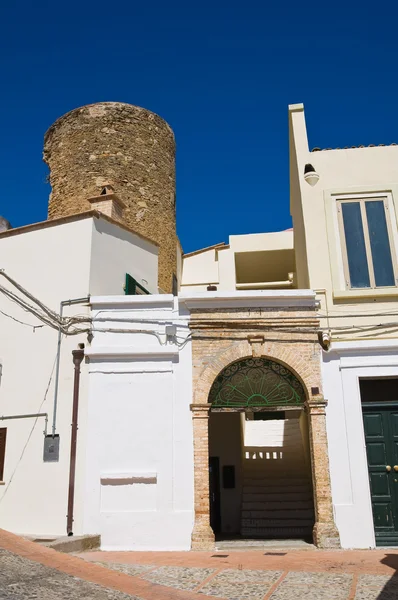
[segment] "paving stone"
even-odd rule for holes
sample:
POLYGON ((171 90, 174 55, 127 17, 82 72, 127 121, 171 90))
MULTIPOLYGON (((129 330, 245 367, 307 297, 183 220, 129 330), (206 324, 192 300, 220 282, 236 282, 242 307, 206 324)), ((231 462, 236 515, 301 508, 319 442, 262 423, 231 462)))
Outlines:
POLYGON ((271 596, 271 600, 348 600, 350 592, 349 588, 347 589, 344 587, 329 585, 325 586, 321 585, 305 584, 286 584, 282 582, 271 596))
POLYGON ((381 591, 371 587, 367 587, 357 591, 354 600, 397 600, 398 596, 396 590, 385 590, 381 591))
POLYGON ((142 577, 148 581, 161 585, 167 586, 182 590, 194 590, 209 576, 217 570, 209 568, 184 567, 160 567, 155 570, 147 574, 143 574, 142 577))
POLYGON ((216 583, 237 582, 241 583, 243 582, 254 583, 275 582, 282 575, 283 571, 244 570, 236 569, 225 569, 214 577, 211 581, 212 584, 216 583))
POLYGON ((155 568, 154 565, 129 564, 121 563, 103 562, 97 561, 93 561, 93 564, 97 564, 105 567, 109 569, 123 573, 132 576, 138 576, 146 572, 155 568))
POLYGON ((201 594, 222 598, 229 600, 262 600, 267 592, 271 589, 272 583, 261 583, 257 584, 249 583, 214 583, 211 581, 198 591, 201 594))
POLYGON ((352 574, 344 574, 336 573, 330 574, 322 572, 289 572, 284 580, 284 584, 291 584, 295 583, 300 584, 306 584, 339 585, 343 585, 349 590, 352 582, 352 574))
POLYGON ((366 574, 362 575, 359 575, 357 587, 360 588, 368 586, 376 587, 381 589, 387 584, 389 584, 389 587, 398 587, 398 576, 388 577, 390 576, 376 575, 371 575, 366 574))
POLYGON ((140 600, 139 598, 92 583, 80 579, 6 551, 2 550, 0 554, 0 600, 80 600, 84 598, 84 600, 140 600))
POLYGON ((378 575, 360 575, 358 578, 357 589, 355 597, 355 600, 397 600, 398 596, 398 576, 391 577, 378 575))

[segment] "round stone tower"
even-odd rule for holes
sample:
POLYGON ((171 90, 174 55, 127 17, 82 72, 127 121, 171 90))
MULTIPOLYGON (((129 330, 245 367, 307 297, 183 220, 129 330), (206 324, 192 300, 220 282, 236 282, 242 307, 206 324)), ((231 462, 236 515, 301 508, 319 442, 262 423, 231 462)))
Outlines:
POLYGON ((159 243, 159 286, 162 291, 170 293, 173 287, 173 279, 176 274, 176 252, 177 244, 175 210, 175 143, 173 131, 167 123, 157 115, 145 109, 124 103, 112 102, 102 102, 75 109, 58 119, 45 134, 43 157, 50 169, 50 181, 52 189, 49 202, 48 218, 52 219, 91 210, 92 206, 88 199, 95 199, 110 189, 121 202, 123 209, 118 219, 133 230, 159 243))

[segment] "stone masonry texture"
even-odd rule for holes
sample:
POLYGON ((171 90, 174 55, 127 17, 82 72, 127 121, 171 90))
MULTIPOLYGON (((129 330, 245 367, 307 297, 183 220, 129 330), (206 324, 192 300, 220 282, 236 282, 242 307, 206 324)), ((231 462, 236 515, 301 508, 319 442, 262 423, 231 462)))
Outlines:
POLYGON ((43 157, 50 169, 51 192, 49 201, 48 218, 53 219, 91 210, 88 198, 98 196, 106 182, 112 184, 116 194, 125 204, 122 222, 132 230, 151 239, 159 244, 159 286, 164 292, 171 293, 173 276, 176 272, 176 251, 177 243, 175 213, 175 141, 173 132, 169 125, 157 115, 145 109, 127 104, 115 102, 103 102, 75 109, 61 117, 50 127, 45 136, 43 157))

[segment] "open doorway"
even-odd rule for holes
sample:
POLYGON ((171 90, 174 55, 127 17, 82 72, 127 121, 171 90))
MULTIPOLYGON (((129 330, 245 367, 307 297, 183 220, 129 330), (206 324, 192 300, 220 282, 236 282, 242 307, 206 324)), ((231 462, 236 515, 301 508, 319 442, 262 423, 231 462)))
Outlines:
POLYGON ((210 502, 211 524, 217 539, 300 539, 311 541, 314 522, 314 512, 307 416, 302 409, 291 409, 287 406, 286 410, 260 409, 248 409, 244 412, 227 411, 211 412, 209 420, 209 442, 210 502))

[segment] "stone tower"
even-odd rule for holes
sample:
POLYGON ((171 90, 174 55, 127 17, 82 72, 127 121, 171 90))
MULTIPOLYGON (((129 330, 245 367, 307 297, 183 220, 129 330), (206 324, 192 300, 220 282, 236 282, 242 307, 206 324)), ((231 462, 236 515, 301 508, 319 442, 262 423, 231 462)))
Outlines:
POLYGON ((173 279, 176 274, 176 251, 177 244, 175 210, 175 143, 173 131, 163 119, 148 110, 127 104, 115 102, 102 102, 75 109, 58 119, 45 134, 43 157, 50 169, 50 181, 52 189, 49 202, 48 218, 52 219, 91 210, 89 198, 98 197, 105 185, 111 185, 115 194, 124 205, 120 220, 131 229, 159 243, 159 286, 163 292, 171 293, 173 286, 173 279))

